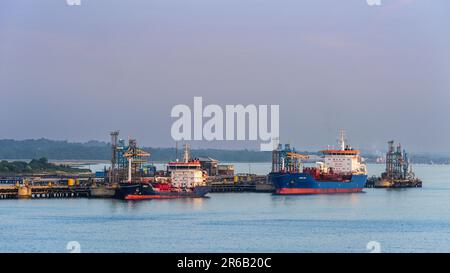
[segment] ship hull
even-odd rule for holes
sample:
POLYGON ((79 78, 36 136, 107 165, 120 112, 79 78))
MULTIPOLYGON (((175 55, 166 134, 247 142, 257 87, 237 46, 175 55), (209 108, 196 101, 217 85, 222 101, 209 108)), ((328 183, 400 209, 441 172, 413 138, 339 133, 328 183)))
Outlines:
POLYGON ((156 190, 149 185, 141 184, 125 184, 120 186, 116 193, 116 198, 127 200, 140 200, 163 199, 191 198, 198 198, 205 197, 206 194, 209 193, 210 189, 208 186, 198 186, 192 189, 187 191, 179 190, 163 190, 165 191, 156 190))
POLYGON ((314 177, 309 174, 303 173, 269 173, 269 179, 273 184, 275 188, 275 194, 284 195, 320 194, 347 193, 357 193, 362 192, 367 180, 367 175, 353 175, 349 181, 318 181, 314 179, 314 177))
MULTIPOLYGON (((145 189, 141 184, 137 183, 120 183, 118 189, 116 189, 115 195, 114 197, 118 199, 125 199, 126 196, 132 194, 137 194, 145 189)), ((152 188, 148 189, 148 193, 154 192, 152 188)))

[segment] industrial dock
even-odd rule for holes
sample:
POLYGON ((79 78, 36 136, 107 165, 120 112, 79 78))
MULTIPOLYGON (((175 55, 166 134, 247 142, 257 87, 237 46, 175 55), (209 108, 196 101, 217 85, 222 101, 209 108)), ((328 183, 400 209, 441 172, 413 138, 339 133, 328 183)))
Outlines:
MULTIPOLYGON (((202 197, 205 192, 201 195, 194 194, 190 195, 188 191, 204 187, 203 191, 220 193, 233 192, 273 192, 273 185, 267 181, 267 175, 245 174, 235 174, 234 166, 229 164, 219 164, 219 161, 209 157, 201 157, 189 158, 189 145, 184 145, 183 159, 169 162, 166 170, 157 170, 154 165, 148 163, 149 153, 138 147, 136 139, 129 139, 128 143, 119 138, 119 132, 114 130, 111 134, 111 162, 110 167, 94 173, 68 173, 16 174, 0 177, 0 199, 60 198, 116 198, 130 200, 130 196, 136 199, 163 197, 202 197), (141 192, 135 192, 143 187, 152 189, 152 196, 147 196, 141 192), (134 185, 136 189, 124 195, 123 191, 134 185)), ((46 164, 50 168, 54 168, 52 164, 46 164)), ((41 160, 46 163, 46 158, 41 160)))
POLYGON ((422 180, 416 177, 412 169, 409 158, 408 154, 402 147, 399 143, 396 148, 394 145, 394 141, 388 141, 388 151, 386 155, 386 167, 385 172, 381 173, 381 177, 374 176, 368 179, 366 187, 371 188, 422 188, 422 180))
MULTIPOLYGON (((82 183, 76 182, 81 180, 71 178, 69 179, 61 179, 56 182, 53 180, 46 182, 42 181, 37 185, 23 183, 22 178, 15 178, 13 179, 1 179, 4 183, 0 185, 0 199, 18 199, 41 198, 110 198, 114 197, 117 186, 111 186, 104 183, 95 183, 93 179, 82 183)), ((273 186, 267 182, 267 177, 263 175, 237 175, 229 177, 212 177, 207 180, 207 184, 210 188, 210 192, 218 193, 237 192, 264 192, 268 193, 273 192, 273 186)))
POLYGON ((37 180, 32 183, 29 177, 25 178, 17 178, 4 178, 0 179, 1 184, 0 187, 0 199, 14 199, 45 198, 68 198, 89 197, 92 184, 90 185, 86 182, 85 178, 79 179, 70 178, 52 179, 44 180, 41 178, 33 177, 37 180))

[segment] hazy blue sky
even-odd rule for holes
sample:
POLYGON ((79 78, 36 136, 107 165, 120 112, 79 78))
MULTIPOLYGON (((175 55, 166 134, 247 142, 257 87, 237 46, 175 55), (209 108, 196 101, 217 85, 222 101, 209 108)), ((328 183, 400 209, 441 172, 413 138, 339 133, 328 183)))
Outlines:
MULTIPOLYGON (((371 7, 363 0, 84 0, 80 7, 67 6, 65 0, 1 0, 0 5, 0 137, 21 139, 42 137, 75 141, 108 140, 108 131, 119 128, 125 137, 134 136, 143 144, 154 146, 174 146, 169 132, 173 121, 170 117, 171 106, 182 103, 192 105, 194 96, 203 96, 205 104, 280 104, 281 140, 291 142, 300 149, 315 149, 334 144, 339 128, 345 128, 354 146, 383 149, 388 139, 395 138, 414 151, 450 151, 450 0, 382 0, 382 7, 371 7)), ((192 143, 193 147, 243 147, 243 143, 192 143)), ((256 148, 258 143, 254 143, 249 147, 256 148)))

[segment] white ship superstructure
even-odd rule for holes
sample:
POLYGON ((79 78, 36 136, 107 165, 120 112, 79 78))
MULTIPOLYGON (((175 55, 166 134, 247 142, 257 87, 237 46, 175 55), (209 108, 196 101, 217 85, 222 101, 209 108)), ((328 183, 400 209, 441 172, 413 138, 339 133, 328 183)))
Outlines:
POLYGON ((183 162, 170 162, 168 166, 168 170, 171 176, 171 183, 173 187, 182 188, 192 188, 206 185, 206 176, 205 172, 201 168, 200 161, 196 160, 191 160, 189 157, 189 148, 186 144, 183 158, 183 162))
POLYGON ((330 149, 321 151, 324 155, 324 163, 320 167, 325 171, 331 170, 335 173, 348 174, 367 174, 367 170, 366 166, 362 161, 360 155, 360 151, 352 149, 349 145, 346 144, 344 131, 341 131, 339 142, 340 149, 330 149))

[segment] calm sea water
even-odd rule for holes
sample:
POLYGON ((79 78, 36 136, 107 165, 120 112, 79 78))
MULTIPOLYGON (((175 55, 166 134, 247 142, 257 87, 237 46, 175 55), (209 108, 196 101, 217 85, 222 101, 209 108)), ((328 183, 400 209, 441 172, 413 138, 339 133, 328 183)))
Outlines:
MULTIPOLYGON (((66 247, 69 241, 78 241, 82 252, 369 252, 366 248, 369 241, 379 241, 382 252, 450 252, 450 166, 415 166, 416 174, 424 180, 424 188, 395 190, 377 189, 366 189, 364 194, 347 194, 295 196, 275 196, 263 193, 241 193, 209 194, 210 198, 185 200, 157 200, 136 202, 102 199, 0 200, 0 252, 67 252, 66 247)), ((251 173, 267 173, 271 164, 251 164, 251 173)), ((384 167, 380 165, 369 165, 370 174, 379 174, 384 167)), ((249 164, 236 164, 237 172, 248 172, 249 164)))

